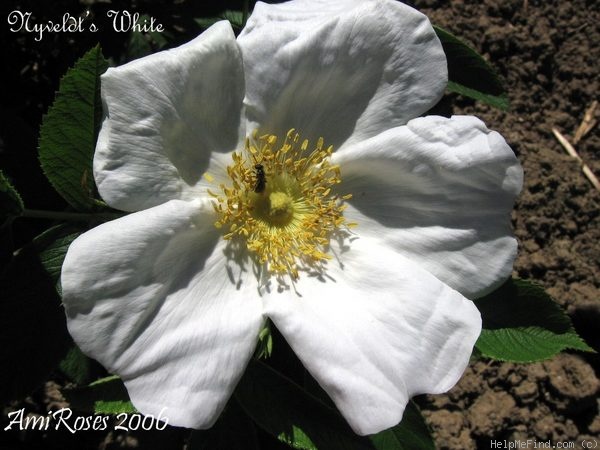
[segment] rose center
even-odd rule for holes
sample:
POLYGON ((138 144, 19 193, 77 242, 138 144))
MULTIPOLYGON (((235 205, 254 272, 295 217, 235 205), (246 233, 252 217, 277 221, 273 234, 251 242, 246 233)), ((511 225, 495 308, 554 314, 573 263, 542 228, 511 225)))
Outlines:
POLYGON ((269 219, 275 224, 283 224, 288 223, 293 214, 293 198, 284 192, 270 192, 268 200, 268 209, 267 214, 269 219))
POLYGON ((224 240, 243 239, 248 250, 256 255, 259 263, 266 265, 269 273, 278 275, 287 273, 296 279, 300 268, 321 268, 330 257, 328 251, 331 235, 341 228, 346 230, 354 225, 345 221, 343 214, 345 207, 343 202, 352 196, 332 194, 332 188, 341 182, 339 167, 330 163, 332 147, 324 148, 323 139, 319 139, 314 149, 310 151, 308 140, 300 141, 299 135, 292 129, 288 132, 282 146, 277 145, 278 138, 273 135, 254 136, 247 140, 244 151, 232 153, 233 163, 226 169, 232 184, 219 186, 221 193, 208 192, 215 198, 214 208, 218 216, 215 226, 225 230, 224 240))

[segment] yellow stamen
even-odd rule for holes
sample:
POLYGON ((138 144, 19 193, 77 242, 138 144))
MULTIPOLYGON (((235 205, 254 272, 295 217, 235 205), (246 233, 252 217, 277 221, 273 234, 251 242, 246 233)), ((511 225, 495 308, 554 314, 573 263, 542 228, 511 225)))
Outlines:
POLYGON ((356 225, 346 223, 342 213, 345 208, 343 201, 351 198, 350 194, 340 196, 332 194, 332 186, 341 182, 339 167, 329 162, 333 151, 331 146, 324 148, 324 139, 319 137, 315 149, 310 152, 308 140, 302 140, 293 128, 287 134, 281 146, 277 146, 278 138, 274 135, 259 135, 255 132, 246 142, 244 151, 232 153, 232 165, 227 167, 227 172, 232 181, 230 186, 219 185, 220 193, 208 192, 216 201, 215 208, 218 218, 214 226, 228 230, 223 239, 242 238, 261 264, 267 264, 268 272, 278 275, 287 273, 295 280, 298 276, 298 269, 304 267, 319 268, 327 260, 331 258, 327 250, 332 233, 356 225))

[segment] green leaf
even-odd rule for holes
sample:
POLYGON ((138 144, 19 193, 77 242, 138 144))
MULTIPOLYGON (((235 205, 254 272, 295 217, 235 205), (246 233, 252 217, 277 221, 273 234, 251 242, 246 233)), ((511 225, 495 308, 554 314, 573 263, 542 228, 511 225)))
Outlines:
POLYGON ((65 389, 62 392, 72 408, 79 411, 88 413, 103 414, 133 413, 137 412, 130 400, 126 389, 121 379, 117 376, 113 375, 96 381, 85 387, 73 389, 65 389))
MULTIPOLYGON (((130 61, 145 56, 162 49, 173 39, 172 35, 166 31, 161 32, 153 31, 147 32, 131 31, 127 45, 127 48, 124 61, 130 61)), ((144 14, 139 17, 138 23, 142 24, 146 23, 150 23, 151 19, 150 15, 144 14)))
POLYGON ((7 218, 13 218, 19 216, 23 212, 24 206, 20 196, 16 190, 5 176, 1 169, 0 171, 0 221, 3 221, 7 218))
POLYGON ((487 94, 474 88, 470 88, 457 82, 448 81, 447 87, 448 91, 456 93, 466 97, 469 97, 487 104, 493 107, 506 111, 510 109, 510 104, 508 98, 504 95, 495 95, 487 94))
POLYGON ((371 437, 372 442, 377 450, 435 450, 435 445, 429 430, 418 408, 412 400, 405 410, 402 421, 399 425, 379 433, 371 437))
POLYGON ((576 333, 569 318, 541 287, 524 280, 512 279, 492 293, 474 302, 481 312, 483 323, 483 330, 476 344, 477 348, 484 356, 504 361, 523 362, 532 362, 549 358, 567 348, 585 351, 593 351, 576 333))
POLYGON ((152 47, 148 35, 137 31, 133 31, 130 35, 124 60, 129 61, 146 56, 152 53, 152 47))
POLYGON ((60 272, 60 265, 70 241, 76 233, 72 227, 57 226, 40 235, 30 244, 20 249, 14 256, 0 278, 0 329, 2 334, 0 338, 4 345, 0 346, 0 361, 10 361, 10 366, 4 364, 0 381, 0 399, 5 400, 18 399, 30 393, 59 363, 63 359, 72 343, 66 327, 66 319, 56 287, 60 272))
POLYGON ((273 339, 271 329, 271 322, 267 321, 260 332, 258 337, 258 341, 254 356, 257 359, 263 359, 271 357, 273 346, 273 339))
POLYGON ((92 160, 96 142, 102 119, 102 108, 100 96, 100 75, 107 70, 108 64, 102 55, 100 47, 96 46, 84 55, 63 78, 54 102, 43 119, 40 131, 39 150, 39 159, 44 172, 53 186, 71 206, 78 210, 91 210, 96 203, 94 198, 95 188, 92 170, 92 160))
POLYGON ((244 15, 242 11, 227 10, 222 13, 221 18, 227 20, 231 23, 233 27, 242 29, 244 25, 244 15))
POLYGON ((199 27, 203 29, 207 29, 208 28, 218 21, 223 19, 219 17, 203 17, 199 18, 194 18, 194 20, 199 27))
POLYGON ((13 248, 12 227, 12 223, 14 219, 22 214, 24 207, 21 197, 16 190, 5 176, 0 169, 0 272, 11 259, 13 248))
POLYGON ((85 355, 81 351, 76 345, 73 345, 59 365, 60 370, 71 380, 80 385, 88 383, 91 376, 91 360, 85 355))
POLYGON ((241 30, 245 23, 245 19, 243 11, 228 10, 222 11, 222 13, 215 17, 199 18, 195 18, 194 21, 203 29, 207 29, 215 23, 222 20, 228 20, 231 24, 233 28, 237 30, 241 30))
POLYGON ((309 450, 365 450, 374 448, 368 439, 355 434, 340 415, 291 381, 262 362, 252 360, 235 393, 236 398, 246 412, 258 426, 281 441, 296 449, 309 450))
POLYGON ((340 414, 322 401, 264 363, 252 359, 235 393, 235 397, 249 416, 264 430, 286 444, 294 448, 304 450, 434 450, 434 445, 428 429, 416 405, 412 401, 407 405, 402 422, 397 426, 368 437, 362 437, 355 434, 340 414))
POLYGON ((33 240, 31 244, 41 249, 40 260, 45 270, 53 282, 57 285, 59 281, 63 262, 70 244, 81 234, 81 230, 74 226, 68 224, 64 224, 50 228, 33 240))
MULTIPOLYGON (((405 409, 401 423, 391 428, 369 437, 377 450, 435 450, 435 444, 428 428, 416 404, 411 400, 405 409)), ((328 406, 334 407, 332 402, 329 398, 324 390, 320 387, 315 379, 306 371, 304 381, 304 386, 305 390, 328 406)))
POLYGON ((510 105, 502 84, 496 72, 486 61, 482 56, 454 35, 440 27, 434 26, 435 31, 442 44, 448 63, 448 73, 449 81, 447 87, 449 91, 478 100, 497 108, 508 111, 510 105))

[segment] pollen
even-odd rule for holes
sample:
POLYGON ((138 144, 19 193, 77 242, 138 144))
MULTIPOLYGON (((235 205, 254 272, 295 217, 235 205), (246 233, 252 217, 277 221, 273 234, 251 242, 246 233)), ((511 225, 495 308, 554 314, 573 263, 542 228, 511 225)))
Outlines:
POLYGON ((327 260, 331 258, 328 251, 330 241, 335 232, 347 232, 354 224, 346 223, 343 213, 345 208, 344 201, 351 198, 351 194, 339 195, 334 193, 336 185, 341 182, 340 168, 329 161, 333 151, 333 146, 325 147, 323 138, 319 138, 313 148, 292 128, 281 142, 277 136, 268 134, 258 136, 256 132, 246 141, 244 150, 232 153, 232 164, 226 168, 231 183, 219 185, 219 192, 207 191, 214 199, 213 205, 218 218, 214 226, 223 231, 225 240, 241 239, 260 265, 264 265, 270 274, 277 275, 289 274, 294 280, 298 278, 300 269, 323 269, 327 260))

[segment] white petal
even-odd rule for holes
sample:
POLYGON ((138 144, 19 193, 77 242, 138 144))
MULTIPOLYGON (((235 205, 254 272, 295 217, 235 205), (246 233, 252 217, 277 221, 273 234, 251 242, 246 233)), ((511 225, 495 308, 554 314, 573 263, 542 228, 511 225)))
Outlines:
POLYGON ((409 397, 421 393, 440 393, 452 388, 463 372, 481 328, 480 315, 474 304, 404 257, 377 244, 374 240, 359 238, 349 244, 349 250, 341 253, 339 262, 334 260, 323 277, 301 277, 297 286, 299 294, 275 295, 266 298, 265 310, 308 370, 331 397, 352 428, 359 434, 372 434, 399 423, 409 397))
POLYGON ((246 95, 247 115, 251 122, 260 125, 263 130, 283 134, 293 127, 309 140, 323 136, 326 143, 337 148, 346 141, 353 142, 368 138, 390 127, 401 125, 428 110, 442 96, 447 80, 446 58, 436 34, 425 16, 402 3, 390 0, 336 1, 303 0, 271 5, 258 2, 252 15, 238 39, 243 55, 246 74, 246 95))
POLYGON ((247 273, 228 272, 224 255, 224 240, 216 233, 209 203, 174 201, 99 226, 79 237, 70 247, 64 262, 62 274, 63 299, 71 335, 86 354, 96 359, 111 372, 122 377, 135 407, 143 413, 157 416, 162 408, 171 425, 198 428, 210 427, 225 405, 255 348, 259 330, 263 322, 261 300, 257 292, 255 278, 247 273))
POLYGON ((101 78, 102 95, 106 117, 99 136, 94 161, 94 173, 100 194, 109 205, 122 210, 133 211, 151 207, 172 199, 192 199, 205 194, 206 188, 202 178, 204 172, 222 164, 223 153, 233 151, 239 145, 244 81, 241 55, 229 23, 224 21, 216 24, 191 42, 172 50, 160 52, 107 71, 101 78))
POLYGON ((522 186, 522 169, 512 150, 498 133, 488 130, 480 120, 474 117, 456 116, 450 119, 430 116, 413 120, 405 126, 390 130, 334 155, 334 161, 341 166, 344 193, 352 193, 353 197, 345 214, 349 221, 359 223, 355 233, 376 238, 382 245, 394 248, 469 298, 475 298, 495 288, 510 275, 517 248, 510 224, 510 214, 514 201, 522 186))

